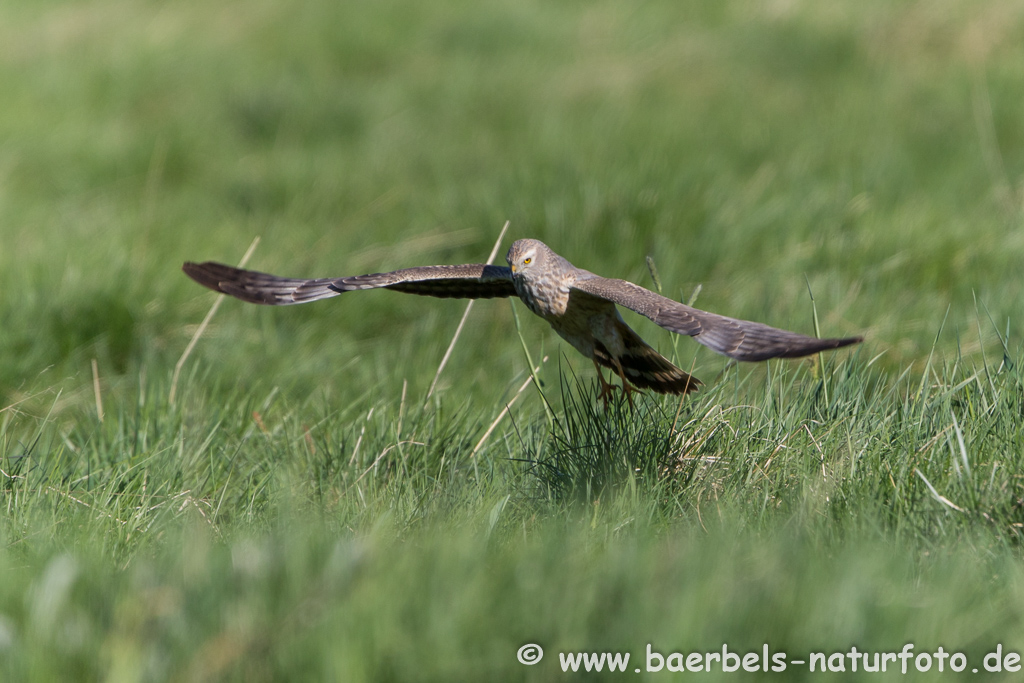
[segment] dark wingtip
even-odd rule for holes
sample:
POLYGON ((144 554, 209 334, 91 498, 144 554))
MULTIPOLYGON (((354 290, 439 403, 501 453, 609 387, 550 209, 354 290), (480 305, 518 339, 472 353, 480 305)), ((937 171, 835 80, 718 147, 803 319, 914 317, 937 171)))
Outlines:
POLYGON ((836 338, 831 338, 821 339, 817 345, 811 345, 806 348, 798 350, 791 354, 787 354, 788 357, 801 357, 832 350, 848 346, 859 343, 863 341, 863 337, 857 336, 856 337, 836 338))
POLYGON ((838 339, 832 340, 835 344, 835 348, 839 348, 863 342, 865 337, 859 336, 855 337, 840 338, 838 339))
POLYGON ((220 280, 214 272, 221 268, 224 268, 223 264, 212 262, 206 262, 199 264, 188 261, 182 265, 182 271, 192 279, 199 284, 215 291, 222 292, 220 280))
POLYGON ((800 358, 823 352, 832 350, 862 342, 864 337, 856 336, 857 337, 819 339, 808 337, 803 338, 799 344, 794 345, 780 353, 771 353, 752 358, 746 358, 742 360, 766 360, 772 358, 800 358))

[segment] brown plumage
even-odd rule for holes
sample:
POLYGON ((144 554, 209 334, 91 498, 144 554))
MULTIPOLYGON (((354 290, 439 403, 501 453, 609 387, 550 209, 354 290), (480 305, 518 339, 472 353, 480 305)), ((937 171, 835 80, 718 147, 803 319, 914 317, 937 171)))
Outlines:
MULTIPOLYGON (((291 279, 237 268, 213 262, 184 264, 183 271, 201 285, 249 302, 270 305, 306 303, 355 290, 381 288, 443 298, 490 298, 518 296, 533 312, 546 320, 559 335, 598 366, 606 366, 619 375, 627 396, 631 385, 663 393, 680 394, 695 390, 701 382, 674 365, 643 341, 621 318, 615 305, 627 307, 672 332, 689 336, 717 352, 740 361, 758 361, 773 358, 794 358, 858 343, 862 337, 819 339, 753 322, 725 317, 687 306, 627 281, 604 278, 574 266, 538 240, 525 239, 514 242, 507 255, 508 267, 477 264, 429 266, 352 277, 309 279, 291 279)), ((612 387, 599 372, 604 398, 612 387)))

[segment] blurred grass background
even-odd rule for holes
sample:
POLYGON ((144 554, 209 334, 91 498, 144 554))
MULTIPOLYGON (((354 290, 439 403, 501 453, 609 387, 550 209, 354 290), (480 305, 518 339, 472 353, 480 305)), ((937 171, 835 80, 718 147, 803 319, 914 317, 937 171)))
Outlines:
MULTIPOLYGON (((8 0, 0 5, 0 433, 6 519, 0 529, 9 579, 0 593, 0 658, 13 678, 203 679, 364 678, 384 680, 558 677, 551 661, 528 670, 513 661, 516 647, 532 637, 550 649, 683 649, 778 639, 792 647, 898 646, 916 638, 981 652, 1004 635, 1020 638, 1018 538, 1022 452, 1019 347, 1024 194, 1024 4, 1017 2, 432 2, 8 0), (557 416, 551 432, 532 388, 476 458, 468 454, 528 372, 507 302, 477 304, 431 403, 420 408, 464 305, 374 291, 314 306, 267 310, 226 301, 184 370, 175 407, 166 401, 172 368, 214 298, 179 273, 182 260, 237 261, 256 235, 262 238, 249 267, 287 275, 341 275, 484 259, 506 219, 509 238, 539 237, 578 266, 652 287, 644 257, 653 256, 667 294, 721 313, 811 333, 811 287, 824 335, 865 334, 865 346, 817 365, 739 367, 683 408, 675 430, 675 401, 649 401, 647 426, 589 410, 590 367, 532 315, 520 319, 557 416), (106 419, 98 421, 91 366, 95 358, 106 419), (698 465, 675 463, 681 447, 698 465)), ((676 359, 711 384, 726 363, 683 339, 676 359)), ((669 333, 630 317, 651 344, 672 354, 669 333)))

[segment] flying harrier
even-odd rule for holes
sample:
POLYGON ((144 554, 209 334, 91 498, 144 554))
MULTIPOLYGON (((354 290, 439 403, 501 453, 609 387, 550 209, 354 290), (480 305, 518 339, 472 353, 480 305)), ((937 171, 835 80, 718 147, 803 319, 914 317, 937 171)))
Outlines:
POLYGON ((699 387, 702 383, 664 358, 626 325, 616 309, 617 304, 641 314, 667 330, 689 336, 712 350, 739 361, 759 361, 774 358, 793 358, 858 343, 862 337, 820 339, 694 309, 624 280, 604 278, 574 266, 537 239, 522 239, 513 243, 506 257, 509 267, 476 264, 426 266, 351 277, 311 279, 291 279, 237 268, 214 262, 184 264, 183 271, 201 285, 254 304, 279 305, 306 303, 356 290, 380 288, 443 298, 498 298, 518 296, 530 310, 544 319, 564 339, 595 364, 605 400, 614 386, 605 380, 599 366, 611 368, 622 380, 622 390, 628 397, 634 386, 668 394, 684 394, 699 387))

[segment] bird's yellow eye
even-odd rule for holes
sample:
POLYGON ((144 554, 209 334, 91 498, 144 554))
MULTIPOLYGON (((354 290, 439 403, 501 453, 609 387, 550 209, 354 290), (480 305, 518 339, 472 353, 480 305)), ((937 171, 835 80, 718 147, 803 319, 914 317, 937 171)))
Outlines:
POLYGON ((531 263, 532 259, 533 258, 527 258, 523 260, 524 265, 527 265, 531 263))

